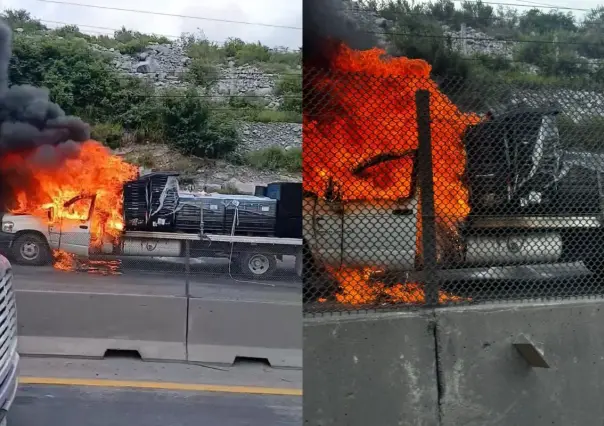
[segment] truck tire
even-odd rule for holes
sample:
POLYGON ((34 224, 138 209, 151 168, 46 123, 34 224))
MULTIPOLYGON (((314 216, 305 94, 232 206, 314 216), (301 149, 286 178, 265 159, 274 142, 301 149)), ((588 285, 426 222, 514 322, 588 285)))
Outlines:
POLYGON ((41 266, 49 264, 52 258, 51 252, 47 242, 42 236, 34 233, 23 233, 14 240, 11 246, 11 254, 15 263, 24 265, 41 266))
POLYGON ((267 278, 272 276, 275 272, 277 263, 275 255, 271 254, 252 252, 239 253, 241 254, 237 257, 238 261, 238 270, 245 276, 252 279, 267 278))

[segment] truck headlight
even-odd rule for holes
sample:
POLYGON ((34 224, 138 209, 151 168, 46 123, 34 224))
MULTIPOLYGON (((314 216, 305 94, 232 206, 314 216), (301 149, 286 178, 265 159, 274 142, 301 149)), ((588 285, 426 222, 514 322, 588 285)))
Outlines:
POLYGON ((14 224, 13 222, 7 221, 2 223, 2 231, 7 233, 11 233, 13 232, 14 224))

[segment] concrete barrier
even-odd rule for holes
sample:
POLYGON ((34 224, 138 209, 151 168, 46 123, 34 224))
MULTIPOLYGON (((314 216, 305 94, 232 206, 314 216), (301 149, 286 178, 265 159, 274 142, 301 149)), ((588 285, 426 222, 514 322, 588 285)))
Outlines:
POLYGON ((239 357, 266 358, 272 366, 302 368, 302 314, 301 301, 270 300, 266 301, 241 298, 236 300, 223 298, 194 298, 190 299, 188 334, 188 360, 192 362, 217 363, 231 364, 239 357))
POLYGON ((601 403, 601 396, 604 390, 604 340, 601 335, 604 322, 604 301, 576 302, 536 303, 513 305, 483 306, 442 310, 437 312, 438 326, 439 367, 443 392, 441 400, 442 425, 482 426, 487 425, 598 425, 604 417, 604 407, 601 403), (514 343, 522 342, 537 349, 536 357, 544 359, 550 368, 536 367, 530 357, 524 358, 514 343))
POLYGON ((186 298, 167 295, 48 291, 26 290, 17 290, 19 350, 22 354, 43 355, 102 357, 107 349, 130 350, 137 350, 145 360, 186 360, 186 298))
POLYGON ((304 412, 305 422, 311 425, 325 426, 410 425, 430 426, 438 424, 438 414, 434 327, 432 317, 416 312, 332 316, 304 319, 304 412))

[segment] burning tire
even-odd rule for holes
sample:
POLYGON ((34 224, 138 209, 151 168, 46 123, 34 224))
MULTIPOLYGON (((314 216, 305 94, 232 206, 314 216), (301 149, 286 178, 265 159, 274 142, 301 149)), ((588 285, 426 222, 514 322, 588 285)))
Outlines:
POLYGON ((47 243, 43 237, 34 233, 23 233, 14 240, 11 247, 11 253, 14 261, 19 264, 26 265, 41 266, 50 263, 52 256, 47 243))
POLYGON ((271 254, 249 252, 247 253, 241 253, 238 257, 238 269, 244 275, 249 278, 255 279, 262 278, 267 278, 273 275, 276 269, 277 261, 275 256, 271 254))

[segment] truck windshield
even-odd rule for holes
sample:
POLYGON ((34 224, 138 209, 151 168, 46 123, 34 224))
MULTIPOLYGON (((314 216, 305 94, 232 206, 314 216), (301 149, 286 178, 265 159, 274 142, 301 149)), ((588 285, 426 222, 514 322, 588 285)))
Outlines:
POLYGON ((415 181, 415 150, 399 155, 387 155, 383 154, 364 162, 364 164, 352 170, 352 176, 347 176, 348 182, 339 182, 340 193, 342 200, 404 200, 413 196, 415 181))
POLYGON ((61 216, 62 218, 78 220, 86 221, 89 220, 91 207, 92 206, 93 198, 91 197, 77 197, 65 203, 61 212, 61 216))

